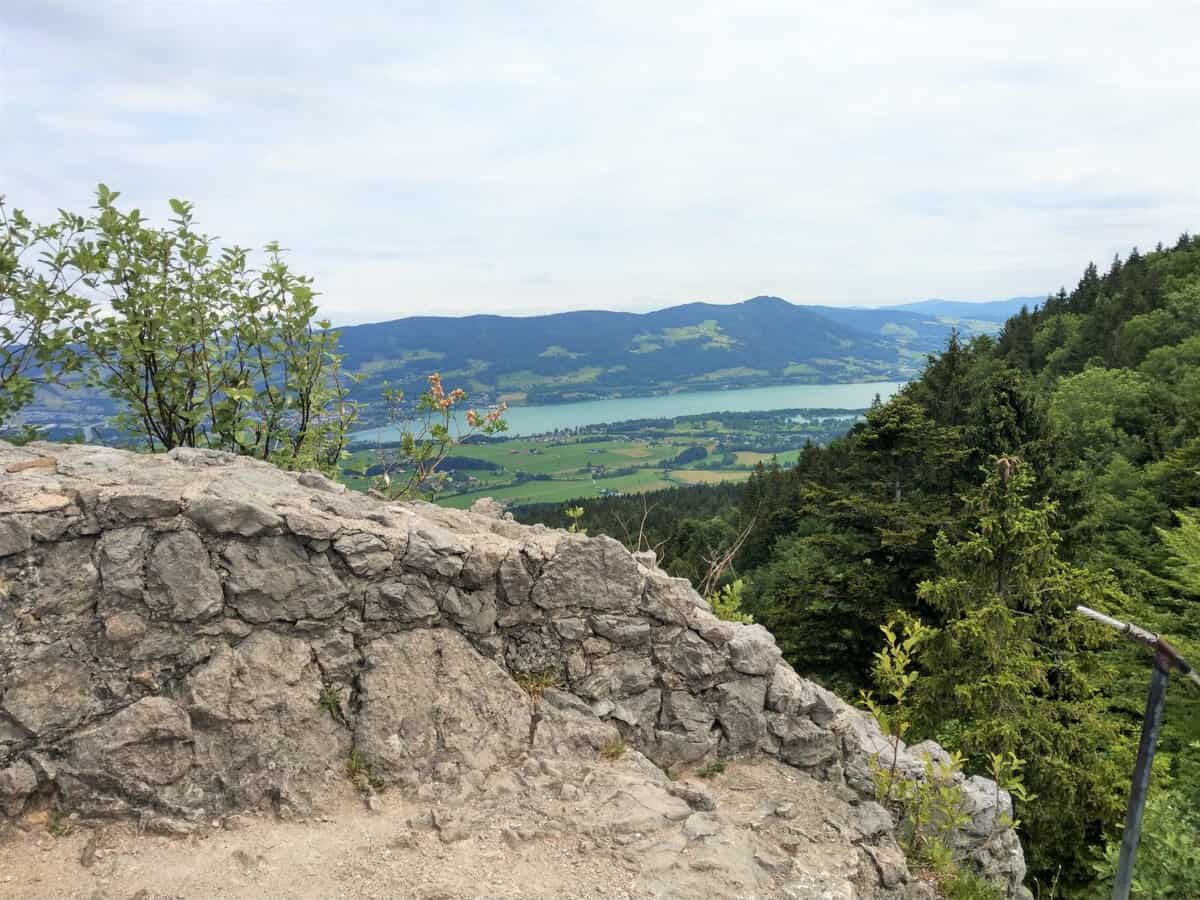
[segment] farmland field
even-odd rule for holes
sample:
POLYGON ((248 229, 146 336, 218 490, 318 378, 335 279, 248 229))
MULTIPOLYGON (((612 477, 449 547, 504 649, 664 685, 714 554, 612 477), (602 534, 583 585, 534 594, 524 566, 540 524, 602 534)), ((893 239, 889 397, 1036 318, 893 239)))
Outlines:
POLYGON ((728 481, 739 481, 747 479, 752 472, 745 470, 695 470, 683 469, 670 472, 670 480, 681 482, 685 484, 710 484, 728 481))
MULTIPOLYGON (((513 507, 541 503, 558 503, 672 488, 746 480, 757 465, 792 465, 805 442, 821 443, 845 431, 855 419, 854 410, 780 410, 760 412, 715 413, 597 425, 533 437, 501 437, 458 444, 439 470, 447 476, 433 499, 443 505, 464 509, 485 495, 513 507)), ((406 475, 395 459, 395 445, 362 441, 352 445, 343 465, 343 476, 348 486, 361 491, 377 485, 383 471, 388 470, 394 483, 403 484, 406 475)))

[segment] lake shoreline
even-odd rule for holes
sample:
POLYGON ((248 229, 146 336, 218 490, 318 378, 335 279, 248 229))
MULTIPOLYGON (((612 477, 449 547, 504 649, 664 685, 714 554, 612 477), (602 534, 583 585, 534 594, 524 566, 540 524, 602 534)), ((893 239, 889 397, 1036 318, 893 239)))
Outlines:
MULTIPOLYGON (((850 410, 868 408, 876 396, 886 400, 902 387, 905 382, 889 381, 795 384, 753 388, 679 392, 646 396, 510 407, 504 416, 510 427, 504 434, 514 437, 526 437, 549 434, 559 431, 646 419, 671 419, 683 416, 735 412, 767 412, 776 410, 807 409, 850 410)), ((348 437, 351 442, 397 440, 400 432, 395 426, 380 426, 355 432, 348 437)))

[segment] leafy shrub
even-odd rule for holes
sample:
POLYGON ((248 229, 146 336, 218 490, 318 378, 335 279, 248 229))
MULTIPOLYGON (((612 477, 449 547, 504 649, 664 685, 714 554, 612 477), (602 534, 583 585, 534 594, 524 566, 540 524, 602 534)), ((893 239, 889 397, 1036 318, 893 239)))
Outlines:
POLYGON ((507 406, 503 403, 491 411, 480 415, 474 408, 465 411, 465 429, 458 424, 456 409, 468 398, 464 390, 458 388, 446 390, 439 372, 428 376, 428 387, 412 406, 405 404, 403 391, 384 387, 384 397, 389 424, 401 431, 401 441, 388 445, 386 453, 382 443, 377 450, 384 460, 382 474, 376 479, 375 489, 390 498, 408 498, 423 494, 436 495, 446 480, 446 473, 438 471, 454 446, 472 437, 494 435, 508 428, 502 416, 507 406), (456 434, 453 426, 459 426, 456 434))
POLYGON ((79 369, 81 360, 74 342, 80 337, 80 322, 91 304, 73 290, 75 279, 71 271, 72 247, 84 221, 80 217, 62 213, 58 221, 46 226, 35 225, 20 209, 9 210, 0 194, 0 424, 32 399, 37 385, 60 383, 64 376, 79 369))
POLYGON ((122 211, 116 204, 119 193, 99 185, 95 215, 81 220, 81 239, 75 245, 70 265, 84 286, 106 300, 105 308, 95 307, 83 327, 89 381, 123 403, 122 425, 153 450, 202 445, 268 460, 289 468, 317 468, 334 473, 357 409, 348 399, 349 378, 342 372, 337 333, 318 318, 311 278, 291 272, 277 243, 267 244, 265 263, 256 267, 244 247, 216 247, 214 239, 195 230, 192 204, 172 198, 169 228, 151 228, 138 210, 122 211))
MULTIPOLYGON (((1131 897, 1141 900, 1187 900, 1200 896, 1200 814, 1182 792, 1173 789, 1152 793, 1148 799, 1133 877, 1131 897)), ((1096 867, 1098 873, 1109 886, 1115 872, 1121 840, 1118 834, 1106 842, 1104 858, 1096 867)))

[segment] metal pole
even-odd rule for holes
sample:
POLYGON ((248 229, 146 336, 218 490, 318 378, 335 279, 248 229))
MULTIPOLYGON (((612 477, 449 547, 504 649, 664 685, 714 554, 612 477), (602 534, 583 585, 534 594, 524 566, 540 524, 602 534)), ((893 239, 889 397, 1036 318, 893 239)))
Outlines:
POLYGON ((1133 777, 1125 825, 1111 900, 1129 900, 1134 862, 1140 839, 1144 810, 1162 715, 1169 675, 1169 661, 1156 654, 1148 695, 1143 726, 1133 777))
POLYGON ((1113 900, 1129 900, 1134 863, 1140 839, 1143 817, 1158 734, 1161 723, 1169 674, 1174 669, 1200 687, 1200 675, 1166 639, 1135 624, 1121 621, 1084 606, 1077 606, 1076 611, 1081 615, 1112 628, 1132 640, 1154 650, 1154 666, 1148 694, 1143 726, 1131 788, 1129 803, 1112 895, 1113 900))

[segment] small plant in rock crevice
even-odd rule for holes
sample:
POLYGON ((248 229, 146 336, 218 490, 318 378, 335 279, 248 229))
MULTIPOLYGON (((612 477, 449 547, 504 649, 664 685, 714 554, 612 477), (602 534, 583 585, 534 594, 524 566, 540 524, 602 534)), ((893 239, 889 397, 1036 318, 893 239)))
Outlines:
POLYGON ((724 760, 716 760, 697 771, 697 776, 704 779, 709 779, 723 773, 726 768, 726 764, 724 760))
POLYGON ((365 791, 369 788, 380 792, 384 787, 383 781, 372 774, 370 765, 366 758, 357 748, 353 748, 350 753, 345 766, 345 773, 354 786, 361 791, 365 791))
POLYGON ((546 690, 555 689, 561 687, 561 680, 556 672, 550 668, 538 671, 517 673, 514 678, 519 687, 527 693, 535 702, 539 701, 546 690))
POLYGON ((322 690, 318 702, 319 707, 328 713, 332 719, 340 724, 346 724, 342 711, 342 689, 335 687, 327 687, 322 690))
POLYGON ((744 611, 742 604, 745 581, 739 578, 730 583, 723 586, 707 598, 712 608, 713 613, 721 620, 739 623, 753 624, 754 620, 750 614, 744 611))
POLYGON ((581 506, 569 507, 563 511, 567 517, 571 522, 567 530, 571 533, 586 535, 588 529, 581 527, 580 521, 583 517, 585 513, 585 509, 581 506))
POLYGON ((351 751, 345 766, 347 777, 354 781, 369 774, 370 770, 369 765, 358 749, 354 747, 351 751))
POLYGON ((614 761, 622 757, 626 750, 626 745, 624 739, 619 735, 615 735, 605 742, 601 747, 599 752, 602 757, 607 760, 614 761))
POLYGON ((962 761, 959 753, 951 753, 945 761, 935 761, 926 753, 921 777, 893 776, 882 766, 876 764, 877 797, 883 802, 885 785, 891 788, 891 808, 899 814, 898 841, 915 869, 930 873, 946 900, 1004 900, 1004 891, 959 861, 952 848, 952 834, 970 819, 964 808, 964 796, 958 783, 962 761))

